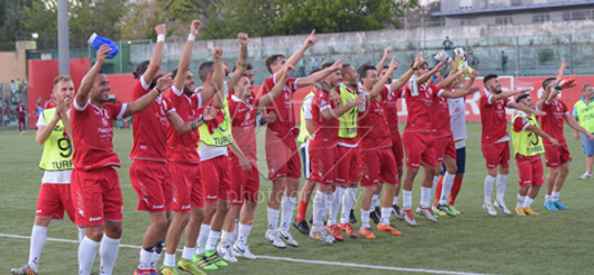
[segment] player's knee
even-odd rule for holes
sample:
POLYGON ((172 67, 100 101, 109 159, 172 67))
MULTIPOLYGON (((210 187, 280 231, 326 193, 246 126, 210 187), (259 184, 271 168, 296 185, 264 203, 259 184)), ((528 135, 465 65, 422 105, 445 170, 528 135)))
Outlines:
POLYGON ((48 227, 51 221, 51 218, 47 217, 40 216, 36 216, 35 219, 34 224, 38 226, 47 227, 48 227))
POLYGON ((122 223, 118 222, 106 222, 105 227, 105 235, 113 239, 117 239, 121 238, 123 229, 122 223))
POLYGON ((98 242, 101 241, 103 234, 103 232, 102 227, 98 226, 99 227, 89 227, 85 228, 85 236, 90 239, 98 242))

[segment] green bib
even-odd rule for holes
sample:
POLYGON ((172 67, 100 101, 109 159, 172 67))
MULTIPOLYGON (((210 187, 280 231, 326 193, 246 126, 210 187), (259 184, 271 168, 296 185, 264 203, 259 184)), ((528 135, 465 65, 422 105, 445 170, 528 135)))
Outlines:
MULTIPOLYGON (((357 137, 357 128, 358 110, 355 106, 348 111, 339 117, 339 126, 338 137, 341 138, 351 139, 357 137)), ((356 94, 350 91, 346 85, 342 84, 339 86, 340 92, 340 96, 341 104, 345 104, 351 101, 356 100, 357 96, 356 94)))
POLYGON ((231 121, 229 109, 227 100, 224 100, 223 103, 224 121, 211 133, 208 128, 207 124, 202 124, 199 128, 200 142, 210 146, 220 147, 224 147, 232 143, 233 141, 231 125, 231 121))
MULTIPOLYGON (((63 122, 60 119, 43 144, 42 156, 39 165, 40 168, 46 171, 57 171, 72 170, 72 144, 70 138, 65 134, 63 122)), ((56 109, 54 108, 44 110, 42 114, 46 121, 51 121, 56 114, 56 109)))
MULTIPOLYGON (((523 156, 533 156, 545 153, 544 152, 544 147, 543 143, 542 138, 535 133, 525 130, 520 131, 516 131, 512 128, 511 134, 512 136, 512 143, 514 150, 514 155, 519 154, 523 156)), ((530 115, 532 116, 528 117, 529 125, 539 127, 535 115, 530 115)), ((512 119, 513 122, 520 115, 515 114, 512 119)))
MULTIPOLYGON (((304 116, 304 107, 303 104, 300 110, 300 119, 299 130, 299 134, 297 138, 298 143, 302 144, 306 142, 305 141, 311 137, 311 135, 308 131, 306 125, 306 120, 304 116)), ((314 92, 309 92, 304 98, 302 102, 304 103, 308 100, 309 100, 314 96, 314 92)))
POLYGON ((587 104, 582 100, 579 100, 574 106, 574 108, 577 113, 577 118, 580 126, 587 130, 588 132, 593 133, 594 133, 594 102, 591 102, 587 104))

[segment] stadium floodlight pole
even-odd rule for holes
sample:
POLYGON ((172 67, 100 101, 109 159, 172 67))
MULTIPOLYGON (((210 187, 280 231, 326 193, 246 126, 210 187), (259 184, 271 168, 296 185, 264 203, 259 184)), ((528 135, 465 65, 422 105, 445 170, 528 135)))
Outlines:
POLYGON ((59 70, 60 75, 69 75, 69 61, 70 57, 69 50, 69 34, 68 11, 68 0, 58 0, 58 11, 57 15, 58 25, 58 48, 59 70))

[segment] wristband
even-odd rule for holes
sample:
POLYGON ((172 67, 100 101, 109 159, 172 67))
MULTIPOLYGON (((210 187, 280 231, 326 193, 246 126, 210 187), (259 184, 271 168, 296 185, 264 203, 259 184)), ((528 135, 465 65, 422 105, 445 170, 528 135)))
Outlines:
POLYGON ((153 89, 157 91, 159 95, 162 94, 163 91, 156 87, 153 89))
POLYGON ((191 42, 195 41, 196 37, 193 33, 190 33, 187 38, 187 41, 191 41, 191 42))
POLYGON ((560 85, 556 85, 554 88, 555 90, 560 91, 562 90, 562 87, 560 85))
POLYGON ((157 37, 157 42, 165 42, 165 34, 159 34, 157 37))

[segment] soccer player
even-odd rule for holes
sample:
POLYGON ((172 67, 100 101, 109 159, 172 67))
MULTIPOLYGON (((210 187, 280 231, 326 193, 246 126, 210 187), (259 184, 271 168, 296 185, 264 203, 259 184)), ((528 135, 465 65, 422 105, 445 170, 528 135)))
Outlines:
MULTIPOLYGON (((402 89, 414 74, 414 71, 411 66, 398 80, 392 80, 389 78, 388 83, 385 87, 382 95, 383 99, 386 118, 391 131, 392 143, 392 149, 396 162, 398 173, 397 189, 396 189, 392 205, 393 211, 396 217, 402 217, 399 205, 400 181, 402 179, 404 171, 404 153, 401 136, 399 132, 398 107, 398 99, 402 98, 402 89)), ((376 66, 376 69, 381 68, 380 73, 381 77, 387 70, 385 63, 391 56, 389 49, 386 49, 382 58, 376 66)), ((416 62, 420 62, 419 58, 416 62)))
POLYGON ((368 65, 363 65, 358 69, 362 84, 359 90, 360 95, 365 99, 365 111, 359 119, 359 128, 361 135, 361 152, 364 165, 361 185, 364 189, 361 205, 361 226, 357 234, 367 239, 375 239, 375 235, 371 230, 369 221, 373 194, 383 189, 381 201, 381 219, 377 227, 379 231, 385 232, 393 236, 400 236, 400 232, 389 224, 392 211, 393 198, 397 188, 398 174, 396 163, 392 150, 392 139, 385 113, 382 92, 385 88, 385 84, 398 66, 393 59, 386 72, 380 79, 375 67, 368 65))
POLYGON ((520 105, 509 100, 508 98, 528 92, 530 90, 512 91, 503 92, 497 75, 491 74, 484 77, 483 81, 485 88, 484 94, 481 97, 479 105, 481 117, 482 130, 481 145, 481 149, 486 162, 487 172, 484 182, 484 198, 483 207, 489 216, 497 216, 497 211, 492 202, 493 185, 496 184, 496 195, 495 206, 506 215, 510 215, 511 211, 506 207, 504 199, 507 187, 509 170, 509 142, 510 138, 507 132, 507 119, 505 111, 507 107, 520 110, 530 114, 535 113, 541 113, 531 109, 525 105, 520 105))
POLYGON ((200 182, 199 157, 196 148, 198 141, 198 134, 197 129, 208 117, 199 115, 198 110, 203 101, 211 97, 214 93, 213 89, 206 90, 200 95, 194 94, 194 84, 193 75, 189 70, 193 44, 199 33, 200 21, 193 20, 187 40, 183 48, 178 67, 172 74, 173 79, 173 85, 164 95, 164 108, 170 123, 167 135, 167 163, 173 194, 172 202, 169 210, 173 213, 171 221, 166 234, 165 243, 165 254, 160 273, 164 275, 173 275, 178 274, 178 269, 194 274, 203 274, 202 269, 217 269, 214 265, 199 265, 192 260, 196 250, 196 241, 203 218, 203 207, 202 186, 200 182), (186 244, 183 249, 182 258, 176 263, 176 252, 183 230, 186 229, 186 244))
POLYGON ((298 231, 307 236, 309 236, 310 231, 310 227, 306 219, 307 210, 310 202, 312 194, 316 184, 309 180, 311 172, 310 163, 311 163, 308 151, 308 143, 314 130, 312 118, 311 108, 315 90, 315 86, 312 86, 311 91, 307 93, 302 102, 300 113, 299 133, 297 140, 300 144, 300 156, 302 161, 303 173, 305 180, 305 182, 299 193, 299 199, 295 221, 293 225, 298 231))
POLYGON ((537 108, 546 114, 540 117, 541 126, 543 131, 556 139, 561 144, 558 146, 553 146, 549 140, 545 139, 544 142, 546 164, 549 169, 549 174, 547 178, 547 193, 545 197, 544 208, 549 211, 563 210, 567 208, 565 204, 560 200, 560 193, 569 172, 569 164, 571 160, 570 152, 564 134, 564 121, 576 131, 586 135, 589 139, 593 138, 592 134, 578 124, 572 116, 564 102, 560 99, 562 90, 573 86, 572 82, 563 80, 563 72, 565 68, 565 64, 563 63, 556 78, 548 78, 543 81, 542 86, 544 93, 542 97, 537 101, 537 108))
MULTIPOLYGON (((583 128, 587 129, 589 133, 594 133, 594 122, 592 113, 594 110, 594 106, 592 106, 594 93, 594 87, 590 84, 585 84, 582 89, 582 94, 579 100, 573 105, 573 114, 575 118, 583 128)), ((592 178, 592 169, 594 162, 594 140, 589 138, 585 135, 581 135, 577 132, 575 132, 575 138, 580 140, 585 157, 585 172, 578 178, 581 180, 587 180, 592 178)))
MULTIPOLYGON (((15 275, 23 275, 38 274, 38 267, 40 259, 47 237, 48 227, 52 220, 62 220, 65 210, 73 223, 75 219, 70 190, 72 164, 71 160, 72 154, 70 121, 67 112, 70 107, 74 90, 74 84, 68 76, 59 76, 54 79, 52 94, 58 105, 52 108, 46 109, 40 115, 37 122, 36 142, 43 145, 42 156, 39 165, 43 172, 36 210, 36 214, 31 235, 28 263, 22 267, 11 269, 11 273, 15 275)), ((83 231, 79 228, 79 240, 82 236, 83 231)))
POLYGON ((243 80, 245 90, 249 88, 249 79, 243 76, 246 66, 248 38, 247 34, 241 32, 238 36, 240 45, 240 56, 235 70, 230 76, 228 83, 230 89, 226 90, 223 77, 217 69, 223 52, 219 57, 216 52, 214 62, 206 62, 200 65, 200 77, 203 85, 202 89, 210 87, 217 90, 215 97, 205 106, 205 111, 216 113, 217 122, 199 127, 200 135, 199 153, 201 160, 201 170, 206 199, 205 218, 201 227, 197 254, 209 257, 216 254, 214 250, 216 247, 218 255, 228 262, 233 262, 237 261, 231 250, 231 246, 234 240, 235 221, 239 216, 239 209, 243 205, 242 182, 243 178, 233 176, 233 159, 237 161, 237 168, 242 171, 252 169, 252 164, 246 159, 241 150, 237 150, 236 145, 233 141, 232 130, 232 119, 229 108, 230 101, 228 99, 239 82, 243 80), (229 158, 228 145, 232 150, 233 156, 229 158), (217 246, 221 238, 222 242, 217 246))
MULTIPOLYGON (((545 149, 541 138, 547 139, 552 146, 560 146, 560 143, 554 138, 539 128, 536 116, 521 111, 517 111, 512 118, 512 141, 518 172, 520 189, 519 187, 518 199, 515 211, 518 216, 527 216, 538 215, 531 207, 531 206, 538 193, 540 188, 544 182, 544 178, 543 167, 541 157, 545 149)), ((516 103, 528 109, 533 109, 532 102, 529 94, 521 94, 516 99, 516 103)))
MULTIPOLYGON (((168 224, 166 213, 171 199, 171 190, 166 162, 166 138, 169 125, 164 109, 162 96, 160 96, 142 111, 133 115, 133 143, 130 155, 132 162, 130 169, 130 179, 133 187, 138 197, 137 210, 148 212, 150 223, 144 233, 142 246, 140 250, 139 263, 134 274, 138 275, 153 274, 157 273, 155 264, 160 255, 168 224)), ((155 87, 160 65, 162 53, 165 44, 166 26, 162 24, 155 27, 157 35, 157 41, 150 61, 146 61, 139 64, 134 74, 136 81, 133 92, 133 98, 137 99, 149 92, 155 87)))
MULTIPOLYGON (((230 115, 225 94, 226 90, 224 82, 224 69, 222 61, 222 49, 216 47, 213 51, 213 61, 202 63, 199 68, 199 72, 203 85, 203 90, 211 89, 216 91, 214 97, 205 104, 204 114, 212 113, 215 118, 199 128, 200 139, 199 146, 201 181, 203 188, 205 200, 205 212, 198 239, 198 247, 195 257, 201 261, 209 264, 213 263, 220 268, 229 265, 220 256, 217 250, 225 217, 228 211, 227 195, 231 181, 230 166, 228 155, 229 145, 235 155, 239 157, 241 167, 246 171, 252 166, 233 141, 230 115)), ((240 44, 244 53, 238 62, 241 72, 245 69, 245 55, 247 51, 247 35, 240 34, 240 44)), ((233 75, 229 86, 234 87, 241 73, 233 75)), ((233 257, 227 260, 232 262, 237 260, 233 257)))
MULTIPOLYGON (((250 77, 244 72, 230 94, 228 99, 229 103, 229 110, 232 120, 232 130, 233 138, 240 150, 248 159, 251 164, 250 168, 244 171, 241 165, 239 156, 232 152, 230 156, 231 184, 231 191, 228 199, 231 203, 231 207, 227 216, 225 222, 223 235, 228 234, 232 234, 236 219, 239 217, 239 222, 236 231, 238 235, 234 244, 232 238, 223 238, 223 248, 228 246, 232 249, 231 256, 236 256, 248 259, 254 259, 257 257, 249 250, 248 238, 252 230, 256 212, 259 188, 259 172, 256 165, 257 159, 256 129, 257 123, 258 101, 255 97, 250 77)), ((281 91, 284 85, 284 81, 279 81, 275 87, 281 91)))
POLYGON ((448 87, 459 77, 462 72, 451 72, 449 76, 436 84, 430 83, 430 78, 439 71, 446 61, 439 62, 433 69, 429 70, 428 65, 420 56, 421 62, 415 62, 419 66, 413 65, 415 74, 409 82, 403 94, 409 111, 406 127, 402 138, 406 156, 407 168, 403 189, 403 197, 404 219, 411 227, 417 224, 412 209, 412 191, 414 180, 421 164, 425 171, 425 176, 421 187, 420 206, 419 210, 424 217, 433 222, 438 222, 431 208, 431 192, 437 159, 435 147, 435 138, 436 132, 433 121, 436 115, 433 110, 435 100, 439 97, 449 98, 458 97, 465 95, 442 88, 448 87))
POLYGON ((296 143, 297 131, 292 96, 299 87, 309 86, 326 77, 331 71, 323 70, 302 78, 289 78, 281 94, 275 97, 265 97, 275 85, 277 80, 276 74, 284 65, 293 66, 303 58, 305 51, 314 45, 316 40, 315 32, 312 32, 306 39, 302 47, 287 59, 282 55, 274 55, 266 59, 267 70, 273 75, 265 79, 261 88, 262 92, 261 106, 266 106, 268 114, 272 112, 277 116, 275 121, 267 124, 266 139, 266 155, 269 172, 269 177, 273 184, 268 203, 267 216, 268 223, 265 238, 278 248, 286 248, 287 244, 294 247, 298 247, 298 242, 293 238, 289 231, 297 201, 297 194, 301 168, 296 143), (282 196, 282 217, 280 217, 281 198, 282 196))
POLYGON ((117 258, 122 230, 122 218, 123 200, 118 177, 115 168, 120 166, 119 159, 113 150, 113 132, 112 125, 117 119, 121 119, 134 113, 141 111, 156 99, 163 90, 167 88, 170 82, 167 78, 161 78, 154 89, 130 103, 107 103, 111 90, 105 75, 99 74, 110 49, 104 44, 97 52, 96 62, 83 78, 80 88, 75 97, 71 111, 72 135, 73 145, 75 149, 73 157, 74 165, 72 180, 71 192, 76 212, 76 222, 78 226, 85 228, 85 236, 80 243, 78 251, 79 275, 90 275, 98 246, 100 251, 101 265, 101 274, 112 274, 117 258))
POLYGON ((18 122, 18 129, 17 127, 18 132, 22 134, 25 130, 26 110, 24 105, 20 100, 17 105, 16 110, 18 122))
MULTIPOLYGON (((479 90, 477 89, 472 89, 476 76, 476 70, 470 76, 469 81, 463 81, 463 79, 456 79, 450 87, 445 87, 446 90, 450 90, 460 97, 452 97, 448 98, 442 97, 437 97, 434 103, 435 117, 433 120, 436 132, 435 144, 436 156, 439 164, 443 163, 446 169, 443 179, 436 187, 435 197, 436 201, 435 209, 438 215, 442 215, 446 214, 450 216, 455 216, 459 213, 448 204, 448 196, 452 188, 455 175, 459 170, 457 166, 457 153, 453 131, 451 126, 450 105, 449 101, 458 98, 462 98, 479 90)), ((436 170, 440 169, 438 166, 436 170)))
POLYGON ((339 97, 336 91, 342 79, 341 69, 342 65, 341 60, 333 63, 327 63, 322 66, 323 70, 332 72, 317 85, 311 108, 314 130, 308 145, 308 149, 311 162, 311 175, 309 180, 317 185, 317 190, 314 197, 313 206, 313 223, 310 232, 310 238, 321 241, 325 243, 332 243, 336 240, 343 240, 339 229, 336 224, 336 212, 330 211, 334 198, 335 185, 336 147, 337 139, 338 119, 341 115, 353 108, 358 103, 355 101, 350 101, 345 104, 341 104, 339 97), (327 212, 329 216, 327 222, 328 232, 323 226, 324 218, 327 212), (332 236, 327 235, 329 230, 332 236))
MULTIPOLYGON (((358 129, 359 117, 359 113, 364 111, 364 102, 352 109, 350 109, 339 118, 338 139, 336 155, 337 155, 336 168, 336 181, 337 185, 335 198, 342 207, 342 212, 338 228, 346 233, 346 235, 352 238, 358 237, 353 230, 352 226, 354 215, 353 209, 357 199, 358 184, 361 180, 362 174, 362 164, 360 148, 361 134, 358 129)), ((349 64, 344 64, 341 71, 343 80, 338 89, 341 104, 345 104, 358 99, 358 87, 359 75, 355 69, 349 64)), ((338 235, 335 231, 333 235, 338 235)))

